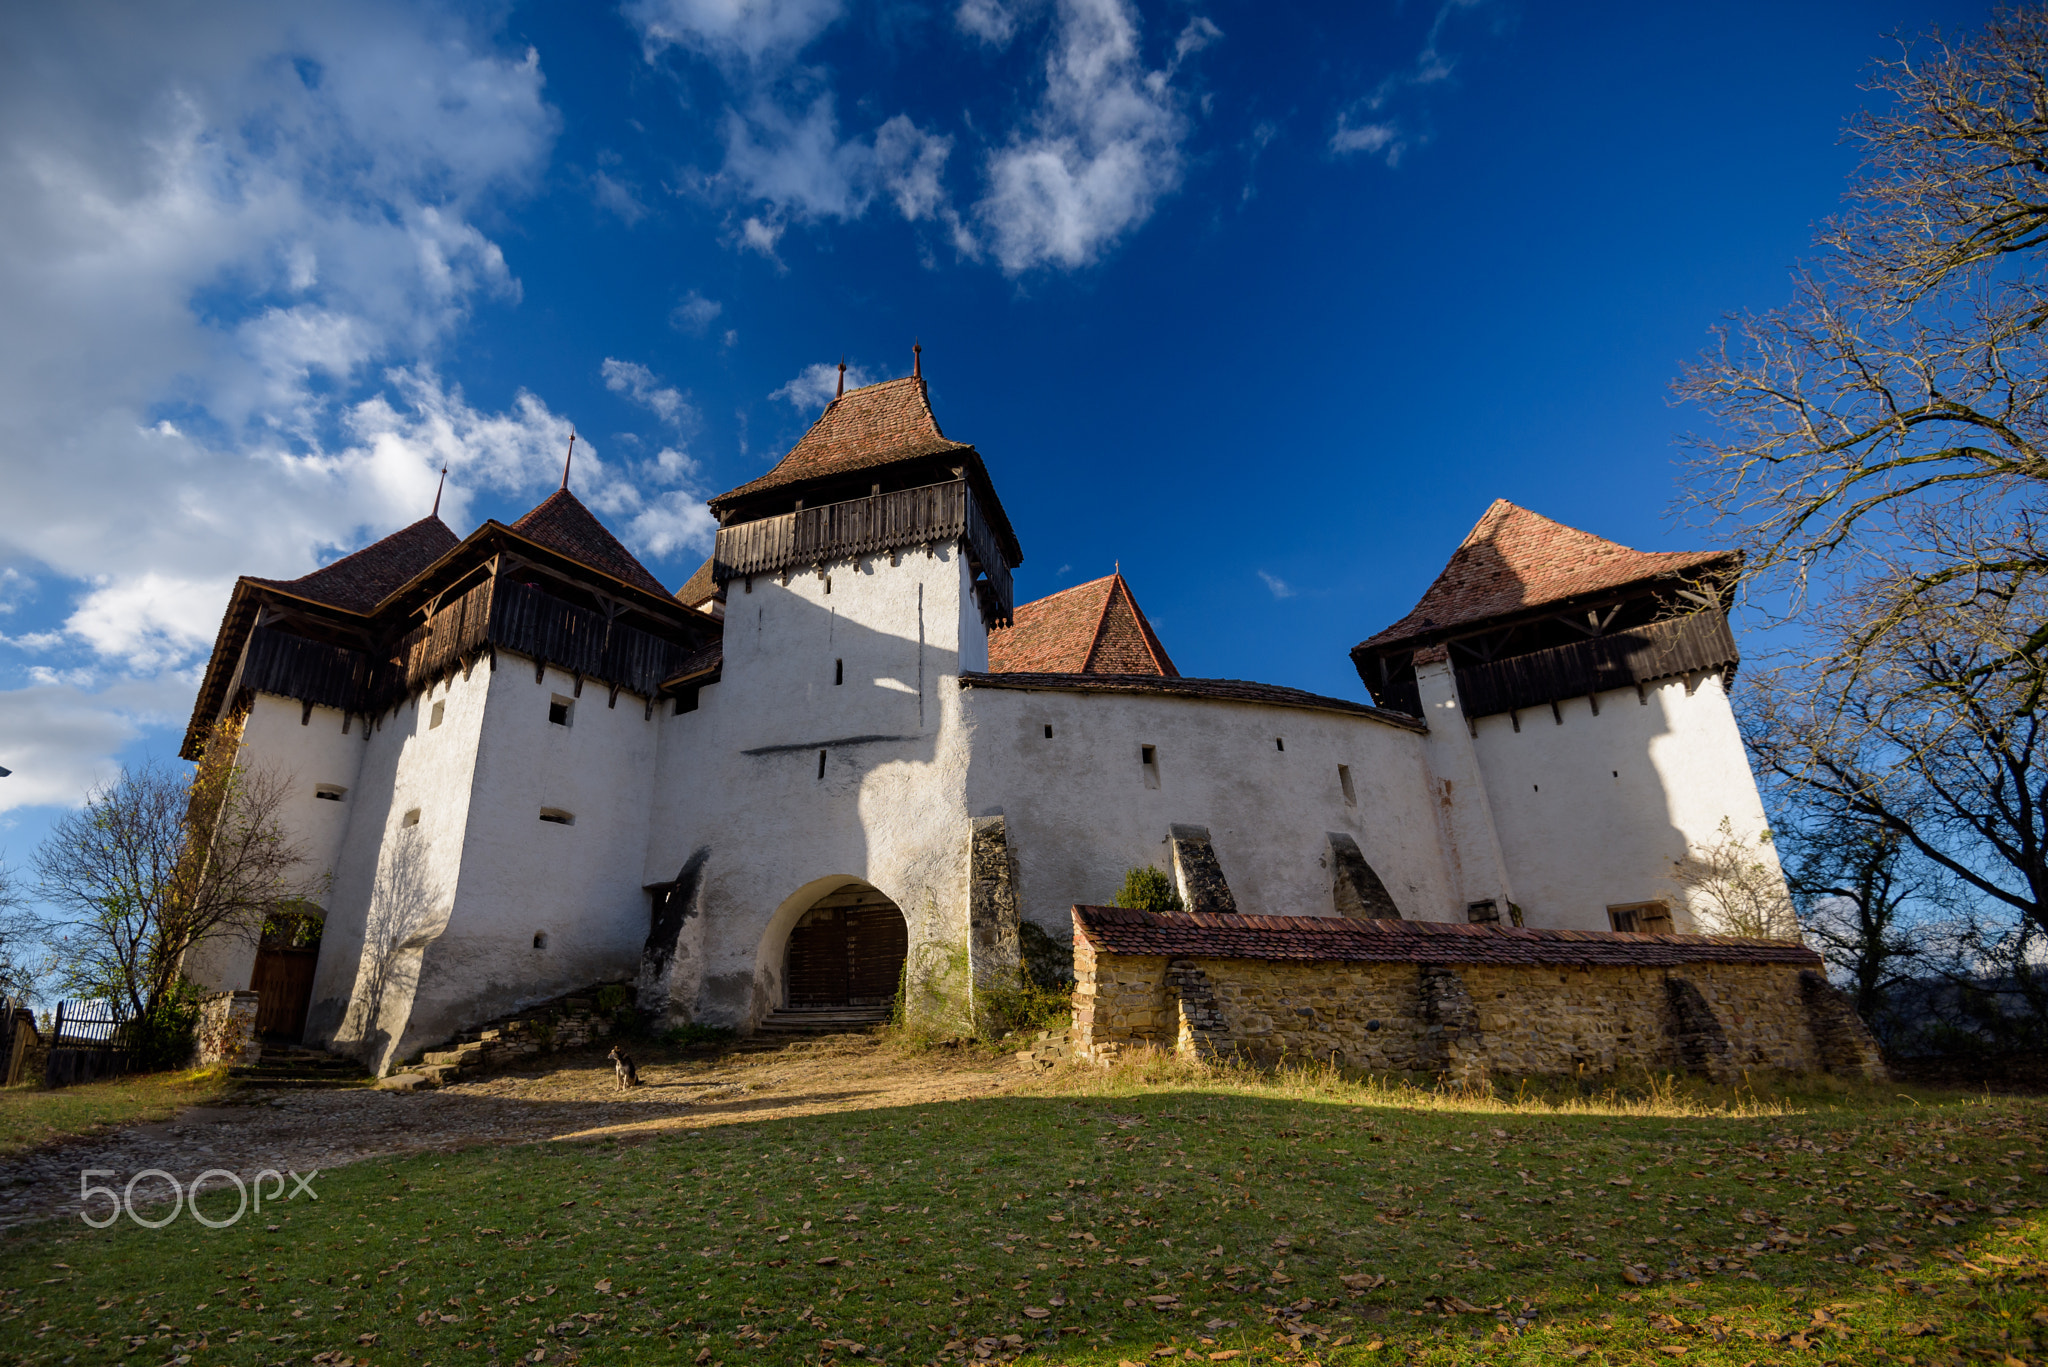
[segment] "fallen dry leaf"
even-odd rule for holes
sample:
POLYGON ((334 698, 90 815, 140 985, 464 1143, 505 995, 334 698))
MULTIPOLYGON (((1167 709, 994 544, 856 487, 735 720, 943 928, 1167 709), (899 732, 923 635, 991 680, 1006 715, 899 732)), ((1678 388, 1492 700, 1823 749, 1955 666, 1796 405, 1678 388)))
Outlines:
POLYGON ((1592 1350, 1590 1345, 1581 1344, 1568 1347, 1563 1354, 1567 1359, 1576 1360, 1586 1357, 1592 1350))
POLYGON ((1022 1312, 1026 1317, 1035 1320, 1042 1320, 1050 1318, 1051 1311, 1042 1307, 1030 1306, 1025 1306, 1022 1312))
POLYGON ((1234 1360, 1241 1355, 1241 1350, 1231 1349, 1208 1354, 1208 1361, 1222 1362, 1234 1360))
POLYGON ((1634 1286, 1646 1286, 1651 1284, 1652 1278, 1645 1273, 1633 1267, 1623 1267, 1621 1274, 1623 1280, 1634 1286))
POLYGON ((613 1284, 610 1278, 600 1280, 594 1284, 594 1290, 600 1293, 609 1293, 612 1289, 613 1284))

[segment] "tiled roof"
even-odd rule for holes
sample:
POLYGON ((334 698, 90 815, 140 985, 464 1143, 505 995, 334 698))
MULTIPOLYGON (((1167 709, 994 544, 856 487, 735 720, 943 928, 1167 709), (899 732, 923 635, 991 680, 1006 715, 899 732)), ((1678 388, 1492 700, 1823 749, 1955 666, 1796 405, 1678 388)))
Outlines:
POLYGON ((1140 694, 1262 704, 1355 715, 1415 731, 1428 730, 1419 719, 1371 706, 1283 687, 1236 680, 1193 679, 1176 676, 1067 673, 991 673, 963 672, 959 677, 960 686, 1011 690, 1122 694, 1140 694))
POLYGON ((989 632, 990 671, 996 673, 1086 673, 1178 677, 1178 672, 1119 572, 1015 608, 1013 625, 989 632))
POLYGON ((714 510, 741 498, 788 485, 893 464, 925 456, 971 452, 973 447, 944 438, 930 406, 924 381, 916 376, 854 389, 834 399, 796 445, 765 475, 709 501, 714 510))
POLYGON ((590 567, 662 597, 669 597, 668 592, 571 492, 562 488, 511 525, 512 530, 590 567))
POLYGON ((713 575, 714 559, 708 557, 675 593, 676 599, 687 606, 695 607, 716 597, 719 591, 713 575))
POLYGON ((1518 928, 1463 923, 1310 917, 1167 913, 1078 905, 1072 909, 1077 934, 1085 935, 1100 953, 1200 958, 1346 962, 1656 968, 1701 963, 1773 963, 1819 968, 1820 957, 1798 942, 1740 938, 1518 928))
POLYGON ((1734 558, 1733 552, 1642 552, 1563 525, 1501 499, 1490 506, 1413 610, 1398 622, 1367 639, 1358 649, 1373 649, 1553 603, 1614 589, 1662 576, 1703 570, 1734 558))
POLYGON ((460 543, 458 537, 436 516, 430 516, 391 534, 312 573, 293 580, 275 580, 250 577, 250 582, 282 590, 302 598, 366 614, 385 598, 460 543))

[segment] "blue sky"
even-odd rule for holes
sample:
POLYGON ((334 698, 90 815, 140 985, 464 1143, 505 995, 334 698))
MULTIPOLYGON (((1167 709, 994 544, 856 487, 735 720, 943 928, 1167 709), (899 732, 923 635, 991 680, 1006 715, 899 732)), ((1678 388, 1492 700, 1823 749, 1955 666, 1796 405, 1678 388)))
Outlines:
POLYGON ((1406 610, 1495 496, 1645 549, 1704 544, 1668 518, 1688 415, 1668 405, 1668 381, 1724 311, 1773 306, 1856 162, 1840 135, 1887 35, 1980 25, 1983 6, 1923 3, 1661 5, 1142 3, 1125 0, 633 0, 604 5, 12 6, 0 30, 0 666, 0 855, 19 865, 56 815, 122 762, 174 752, 234 574, 297 575, 425 514, 444 461, 455 529, 517 516, 553 488, 568 431, 580 432, 577 489, 670 585, 681 583, 710 546, 702 499, 760 474, 815 416, 834 361, 871 381, 905 373, 918 338, 941 423, 982 450, 1024 544, 1023 598, 1123 568, 1184 673, 1261 680, 1363 698, 1345 650, 1406 610))

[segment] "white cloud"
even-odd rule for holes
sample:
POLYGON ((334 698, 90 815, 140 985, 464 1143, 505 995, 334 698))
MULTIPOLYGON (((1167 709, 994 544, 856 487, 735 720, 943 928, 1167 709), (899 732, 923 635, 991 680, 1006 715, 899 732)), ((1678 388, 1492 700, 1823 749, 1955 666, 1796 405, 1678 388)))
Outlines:
MULTIPOLYGON (((720 175, 744 198, 767 204, 776 218, 855 220, 863 216, 878 195, 886 195, 908 221, 939 216, 947 199, 940 179, 953 139, 924 131, 900 113, 883 123, 870 138, 841 139, 831 93, 818 94, 802 112, 793 115, 765 96, 752 104, 745 115, 729 110, 726 125, 726 163, 720 175)), ((754 241, 750 230, 745 246, 770 254, 754 241)))
MULTIPOLYGON (((803 414, 821 409, 837 395, 839 384, 838 363, 818 363, 807 367, 795 377, 769 395, 770 400, 785 400, 803 414)), ((876 382, 862 367, 848 366, 845 372, 845 388, 851 390, 876 382)))
POLYGON ((556 130, 533 52, 498 53, 443 18, 374 0, 350 12, 225 2, 194 11, 132 10, 114 24, 91 5, 33 7, 10 15, 9 41, 0 47, 0 202, 0 315, 0 450, 63 452, 63 459, 11 464, 0 556, 84 587, 67 627, 72 638, 142 671, 164 669, 210 644, 227 585, 237 571, 284 576, 312 568, 315 547, 344 547, 419 517, 432 500, 432 466, 395 460, 362 432, 376 415, 384 367, 404 367, 445 339, 482 295, 517 298, 517 280, 471 216, 533 185, 556 130))
POLYGON ((723 303, 705 297, 696 290, 690 290, 670 314, 670 325, 680 330, 701 334, 723 313, 723 303))
POLYGON ((1296 595, 1296 590, 1279 577, 1262 569, 1255 572, 1276 599, 1285 599, 1296 595))
POLYGON ((780 267, 780 260, 776 252, 777 245, 784 231, 783 225, 756 217, 748 216, 741 225, 741 244, 745 249, 755 251, 780 267))
POLYGON ((630 186, 615 178, 607 172, 600 170, 591 175, 592 197, 600 207, 616 215, 630 228, 646 217, 649 211, 630 186))
MULTIPOLYGON (((1175 69, 1147 71, 1139 58, 1137 18, 1125 0, 1060 0, 1045 90, 1029 131, 991 154, 988 165, 989 191, 975 211, 992 236, 994 254, 1005 271, 1015 274, 1040 266, 1082 267, 1151 215, 1158 201, 1179 186, 1188 124, 1171 81, 1175 69)), ((1181 33, 1175 61, 1215 40, 1221 31, 1198 17, 1181 33)))
POLYGON ((76 683, 53 680, 0 692, 0 764, 14 772, 0 783, 0 811, 23 807, 76 805, 91 787, 112 778, 118 767, 112 756, 139 738, 144 727, 182 726, 189 712, 193 687, 190 682, 169 674, 150 681, 127 680, 95 692, 76 683))
POLYGON ((1361 153, 1382 158, 1388 167, 1397 167, 1410 146, 1423 139, 1399 118, 1391 117, 1386 111, 1405 92, 1442 83, 1453 75, 1454 61, 1442 52, 1442 41, 1448 21, 1456 14, 1479 8, 1486 0, 1443 0, 1436 10, 1420 51, 1410 66, 1383 79, 1373 91, 1340 113, 1329 144, 1331 151, 1339 155, 1361 153))
POLYGON ((841 0, 628 0, 622 12, 640 31, 650 59, 668 47, 680 47, 725 63, 750 65, 793 57, 841 16, 841 0))
POLYGON ((1014 9, 998 0, 963 0, 955 12, 955 23, 959 29, 985 44, 999 49, 1008 46, 1019 28, 1019 17, 1014 9))
POLYGON ((606 357, 600 369, 608 390, 622 394, 651 411, 664 422, 672 426, 693 425, 699 414, 679 390, 662 384, 657 376, 644 365, 606 357))

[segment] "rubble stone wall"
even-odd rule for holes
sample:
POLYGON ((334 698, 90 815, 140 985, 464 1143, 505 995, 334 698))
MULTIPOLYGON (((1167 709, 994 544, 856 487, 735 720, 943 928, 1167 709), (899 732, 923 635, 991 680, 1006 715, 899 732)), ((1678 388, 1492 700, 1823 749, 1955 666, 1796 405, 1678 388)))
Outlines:
POLYGON ((260 1063, 262 1048, 257 1032, 259 994, 252 990, 218 992, 201 1001, 195 1034, 191 1067, 210 1068, 218 1065, 247 1066, 260 1063))
POLYGON ((1637 1067, 1725 1076, 1746 1067, 1881 1076, 1882 1065, 1850 1011, 1845 1022, 1835 990, 1786 964, 1696 963, 1677 968, 1274 961, 1107 954, 1080 935, 1076 944, 1075 1039, 1079 1056, 1106 1061, 1133 1049, 1158 1048, 1267 1063, 1311 1060, 1360 1071, 1431 1074, 1455 1085, 1480 1085, 1489 1077, 1608 1072, 1637 1067))

